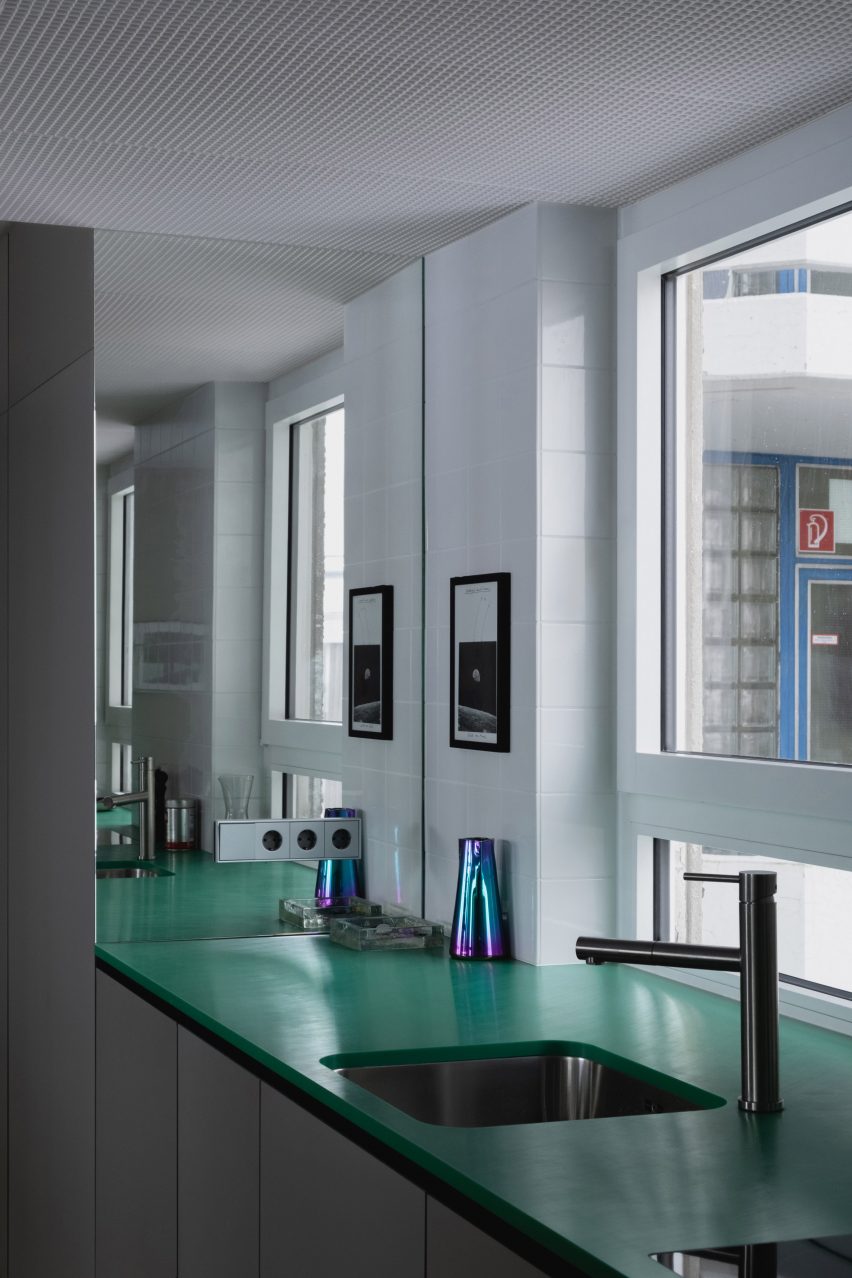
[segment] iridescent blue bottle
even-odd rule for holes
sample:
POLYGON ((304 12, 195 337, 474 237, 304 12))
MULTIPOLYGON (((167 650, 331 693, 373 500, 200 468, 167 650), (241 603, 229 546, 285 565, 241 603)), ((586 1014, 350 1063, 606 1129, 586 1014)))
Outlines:
MULTIPOLYGON (((318 865, 315 892, 316 899, 328 900, 335 897, 364 897, 364 889, 361 859, 322 859, 318 865)), ((336 807, 324 809, 324 818, 357 818, 358 810, 353 808, 336 807)))
POLYGON ((459 839, 459 872, 456 901, 450 939, 450 955, 455 958, 492 959, 508 957, 508 948, 498 886, 493 838, 469 837, 459 839))

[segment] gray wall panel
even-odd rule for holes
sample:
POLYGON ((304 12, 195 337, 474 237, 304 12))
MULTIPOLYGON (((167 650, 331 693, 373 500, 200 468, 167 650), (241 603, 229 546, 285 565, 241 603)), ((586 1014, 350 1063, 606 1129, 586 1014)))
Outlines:
POLYGON ((8 366, 9 362, 8 339, 8 242, 9 238, 7 233, 2 233, 0 237, 0 410, 5 411, 8 400, 8 366))
MULTIPOLYGON (((9 410, 9 734, 9 1140, 11 1173, 9 1191, 10 1278, 91 1278, 94 1268, 94 902, 93 857, 94 699, 93 356, 91 350, 9 410)), ((91 262, 91 237, 79 232, 72 245, 91 262)), ((91 314, 86 325, 78 325, 70 348, 92 334, 91 314)), ((62 234, 63 252, 71 246, 62 234)))
POLYGON ((426 1267, 426 1278, 444 1278, 450 1274, 486 1274, 491 1278, 543 1278, 541 1271, 434 1199, 427 1197, 426 1267))
POLYGON ((10 403, 16 403, 93 347, 93 236, 90 230, 68 227, 15 224, 9 232, 11 245, 9 278, 10 296, 9 352, 10 403))
MULTIPOLYGON (((7 626, 4 619, 0 624, 0 1097, 4 1098, 0 1106, 0 1278, 8 1278, 8 1231, 7 1200, 8 1190, 8 1117, 5 1099, 8 1094, 8 962, 7 940, 8 931, 8 741, 7 626)), ((8 450, 8 414, 3 410, 0 414, 0 600, 4 606, 7 598, 7 522, 8 478, 7 454, 8 450)), ((0 294, 0 307, 3 300, 0 294)))
MULTIPOLYGON (((350 1278, 373 1278, 380 1264, 378 1256, 386 1257, 393 1271, 408 1278, 422 1278, 424 1264, 425 1192, 274 1089, 261 1085, 261 1225, 260 1278, 293 1278, 310 1273, 314 1278, 334 1278, 341 1273, 350 1278)), ((461 1273, 450 1266, 443 1274, 461 1273)))
POLYGON ((258 1270, 259 1082, 255 1077, 191 1033, 181 1028, 178 1033, 178 1237, 180 1278, 256 1278, 258 1270))
POLYGON ((109 976, 97 972, 97 1005, 96 1278, 174 1278, 177 1268, 177 1024, 109 976))

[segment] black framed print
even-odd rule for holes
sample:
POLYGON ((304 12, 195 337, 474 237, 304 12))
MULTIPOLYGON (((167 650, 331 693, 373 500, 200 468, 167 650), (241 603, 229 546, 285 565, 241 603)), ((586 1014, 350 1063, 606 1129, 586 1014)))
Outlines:
POLYGON ((349 736, 368 739, 389 740, 393 738, 393 586, 352 589, 349 594, 349 736))
POLYGON ((451 578, 450 621, 450 747, 508 752, 510 748, 510 573, 498 573, 451 578))

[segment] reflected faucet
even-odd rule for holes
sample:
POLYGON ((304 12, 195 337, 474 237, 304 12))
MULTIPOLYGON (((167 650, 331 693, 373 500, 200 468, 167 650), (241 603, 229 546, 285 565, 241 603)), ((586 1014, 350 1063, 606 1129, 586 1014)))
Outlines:
POLYGON ((132 761, 132 766, 140 767, 139 790, 135 792, 121 793, 97 797, 97 801, 107 811, 117 807, 139 804, 140 808, 139 831, 139 861, 153 861, 156 855, 155 840, 155 770, 153 757, 147 756, 132 761))
POLYGON ((577 938, 576 956, 593 965, 611 962, 735 971, 740 973, 742 1090, 738 1106, 750 1113, 772 1113, 784 1109, 779 1092, 778 983, 776 909, 777 873, 769 871, 743 871, 736 875, 685 873, 684 879, 690 881, 735 883, 739 885, 739 948, 585 937, 577 938))

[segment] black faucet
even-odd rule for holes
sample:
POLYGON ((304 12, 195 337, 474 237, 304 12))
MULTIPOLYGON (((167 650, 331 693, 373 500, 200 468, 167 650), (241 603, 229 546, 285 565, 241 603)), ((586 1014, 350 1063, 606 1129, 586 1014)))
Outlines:
POLYGON ((741 999, 741 1059, 742 1091, 738 1106, 750 1113, 772 1113, 784 1109, 779 1092, 778 983, 776 908, 777 873, 768 871, 742 871, 738 875, 684 874, 689 881, 738 883, 740 947, 700 946, 664 942, 581 937, 577 940, 576 955, 592 965, 610 962, 697 968, 740 972, 741 999))

